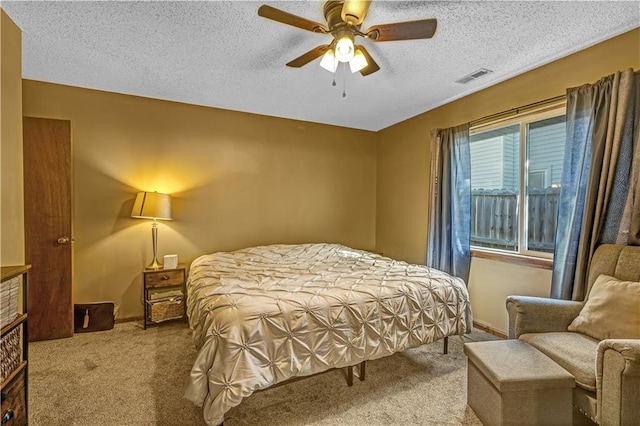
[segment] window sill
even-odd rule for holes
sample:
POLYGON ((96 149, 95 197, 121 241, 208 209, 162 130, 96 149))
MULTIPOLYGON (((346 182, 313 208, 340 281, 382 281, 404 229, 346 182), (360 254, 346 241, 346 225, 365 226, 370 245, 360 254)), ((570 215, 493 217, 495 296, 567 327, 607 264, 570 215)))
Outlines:
POLYGON ((549 270, 553 269, 553 259, 542 258, 520 255, 522 254, 499 252, 487 251, 475 249, 471 249, 471 256, 474 257, 498 261, 507 263, 536 268, 549 270))

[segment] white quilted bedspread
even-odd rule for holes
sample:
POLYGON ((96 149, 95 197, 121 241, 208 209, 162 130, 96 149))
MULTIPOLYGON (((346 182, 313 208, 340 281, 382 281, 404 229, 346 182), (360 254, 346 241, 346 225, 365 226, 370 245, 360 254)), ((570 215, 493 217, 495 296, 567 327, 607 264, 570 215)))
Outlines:
POLYGON ((203 408, 204 418, 208 425, 220 425, 226 412, 255 391, 296 376, 306 376, 332 368, 354 365, 364 360, 379 358, 448 336, 471 331, 472 316, 468 293, 463 281, 440 271, 333 244, 302 244, 265 246, 201 256, 192 263, 188 280, 188 315, 198 353, 185 396, 203 408))

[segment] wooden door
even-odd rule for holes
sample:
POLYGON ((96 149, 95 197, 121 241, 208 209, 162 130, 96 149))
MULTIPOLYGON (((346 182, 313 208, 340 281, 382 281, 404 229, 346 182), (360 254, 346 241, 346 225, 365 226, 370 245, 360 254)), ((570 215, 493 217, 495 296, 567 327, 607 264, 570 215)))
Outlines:
POLYGON ((24 191, 25 215, 25 262, 32 265, 28 290, 29 315, 28 322, 29 341, 34 341, 60 338, 72 336, 74 330, 72 288, 72 185, 71 132, 70 121, 24 117, 23 124, 24 191))

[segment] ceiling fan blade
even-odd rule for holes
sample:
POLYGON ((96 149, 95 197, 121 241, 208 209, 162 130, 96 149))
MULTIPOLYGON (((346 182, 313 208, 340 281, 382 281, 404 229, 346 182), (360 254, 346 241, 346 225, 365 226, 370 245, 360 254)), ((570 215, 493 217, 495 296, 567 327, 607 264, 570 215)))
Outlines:
POLYGON ((380 68, 376 62, 373 59, 368 52, 362 45, 358 45, 357 48, 362 52, 365 57, 367 61, 367 66, 361 70, 360 71, 360 72, 362 76, 366 76, 375 72, 379 70, 380 68))
POLYGON ((285 65, 291 67, 301 67, 321 56, 329 49, 329 45, 320 45, 313 49, 294 59, 285 65))
POLYGON ((343 21, 355 26, 362 24, 365 17, 369 8, 371 1, 361 0, 345 0, 342 9, 341 13, 341 17, 343 21))
POLYGON ((427 39, 433 37, 437 28, 437 19, 434 18, 421 20, 379 25, 374 26, 368 29, 366 33, 367 38, 377 42, 386 41, 408 40, 417 39, 427 39))
POLYGON ((328 30, 321 24, 280 10, 267 5, 262 5, 258 10, 258 15, 262 17, 313 32, 324 33, 328 33, 328 30))

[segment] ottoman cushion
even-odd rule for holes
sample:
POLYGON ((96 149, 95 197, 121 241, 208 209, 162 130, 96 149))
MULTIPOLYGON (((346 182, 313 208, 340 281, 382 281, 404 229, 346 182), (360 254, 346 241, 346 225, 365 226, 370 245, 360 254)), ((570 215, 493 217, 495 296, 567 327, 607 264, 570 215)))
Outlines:
POLYGON ((463 350, 467 356, 500 392, 510 391, 574 387, 576 382, 573 376, 542 353, 527 343, 517 340, 508 340, 504 341, 497 341, 466 343, 463 350))

